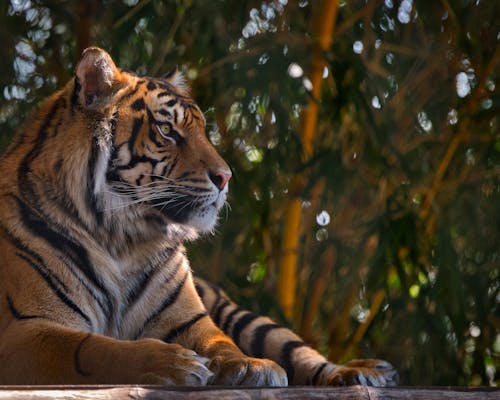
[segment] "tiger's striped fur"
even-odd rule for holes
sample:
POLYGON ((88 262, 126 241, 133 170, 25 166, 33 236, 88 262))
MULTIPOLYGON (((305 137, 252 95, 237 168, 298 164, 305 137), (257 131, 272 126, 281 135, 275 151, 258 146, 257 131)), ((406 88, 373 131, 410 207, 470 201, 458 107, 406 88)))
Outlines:
POLYGON ((199 280, 197 292, 182 243, 214 228, 219 211, 226 199, 230 170, 206 139, 204 116, 189 96, 182 78, 177 72, 164 79, 141 77, 119 70, 109 55, 101 49, 89 48, 83 54, 75 78, 41 105, 20 130, 14 142, 0 161, 0 384, 158 383, 165 384, 204 385, 209 383, 258 385, 317 384, 366 383, 379 385, 390 384, 394 371, 389 364, 379 361, 368 361, 356 368, 340 367, 329 363, 291 332, 275 325, 269 320, 240 310, 219 290, 199 280))

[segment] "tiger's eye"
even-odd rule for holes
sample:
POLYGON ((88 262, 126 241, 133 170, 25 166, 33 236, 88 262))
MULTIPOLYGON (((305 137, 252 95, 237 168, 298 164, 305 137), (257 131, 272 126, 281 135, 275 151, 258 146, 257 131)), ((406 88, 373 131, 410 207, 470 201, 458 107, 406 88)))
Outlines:
POLYGON ((169 125, 165 124, 166 125, 156 125, 158 131, 163 138, 175 144, 180 144, 183 140, 183 138, 179 133, 172 129, 173 128, 169 125))
POLYGON ((170 134, 171 129, 169 125, 157 125, 157 128, 162 137, 163 137, 166 139, 171 139, 167 136, 170 134))

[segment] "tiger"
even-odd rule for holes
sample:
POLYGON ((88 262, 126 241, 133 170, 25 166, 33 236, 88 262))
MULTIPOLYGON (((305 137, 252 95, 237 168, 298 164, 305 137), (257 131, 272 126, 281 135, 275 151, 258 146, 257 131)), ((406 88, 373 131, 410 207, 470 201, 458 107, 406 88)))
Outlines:
POLYGON ((213 233, 219 212, 226 202, 232 171, 208 140, 204 115, 191 97, 185 76, 177 69, 161 78, 142 76, 120 69, 105 50, 91 46, 82 53, 74 75, 65 86, 41 103, 20 129, 0 160, 0 384, 52 385, 57 384, 149 384, 202 386, 211 384, 232 386, 345 385, 355 384, 389 386, 397 384, 398 375, 393 365, 381 360, 356 360, 341 366, 330 362, 290 330, 239 307, 219 287, 193 276, 184 245, 202 235, 213 233))

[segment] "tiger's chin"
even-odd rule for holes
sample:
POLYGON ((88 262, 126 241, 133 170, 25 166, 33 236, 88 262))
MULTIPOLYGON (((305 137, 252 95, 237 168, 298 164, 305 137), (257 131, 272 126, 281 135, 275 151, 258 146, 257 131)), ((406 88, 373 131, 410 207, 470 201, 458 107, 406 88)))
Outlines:
POLYGON ((219 208, 216 204, 210 204, 212 205, 205 206, 193 212, 185 224, 195 229, 199 234, 208 233, 208 234, 213 233, 216 226, 218 220, 219 208))
POLYGON ((217 224, 219 213, 226 201, 226 190, 219 195, 206 199, 202 202, 193 201, 173 203, 166 205, 161 205, 160 210, 168 220, 180 226, 193 230, 198 234, 209 234, 213 233, 217 224))
POLYGON ((189 210, 189 212, 184 209, 182 213, 176 210, 168 209, 163 209, 161 210, 167 226, 176 226, 180 229, 188 234, 185 238, 188 240, 196 239, 200 235, 213 233, 217 224, 220 206, 214 203, 209 205, 205 205, 189 210))

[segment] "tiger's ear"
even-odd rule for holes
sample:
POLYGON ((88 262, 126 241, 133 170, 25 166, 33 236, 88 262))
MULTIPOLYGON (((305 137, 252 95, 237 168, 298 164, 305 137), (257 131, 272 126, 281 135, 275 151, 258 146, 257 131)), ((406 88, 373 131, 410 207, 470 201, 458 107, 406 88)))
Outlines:
POLYGON ((178 92, 182 95, 189 96, 190 89, 187 83, 187 79, 180 69, 176 67, 167 73, 164 77, 176 90, 178 92))
POLYGON ((76 69, 76 75, 81 88, 79 95, 79 99, 81 104, 86 107, 98 106, 103 105, 110 101, 112 95, 122 86, 120 73, 109 54, 105 51, 96 47, 91 47, 84 50, 76 69))

